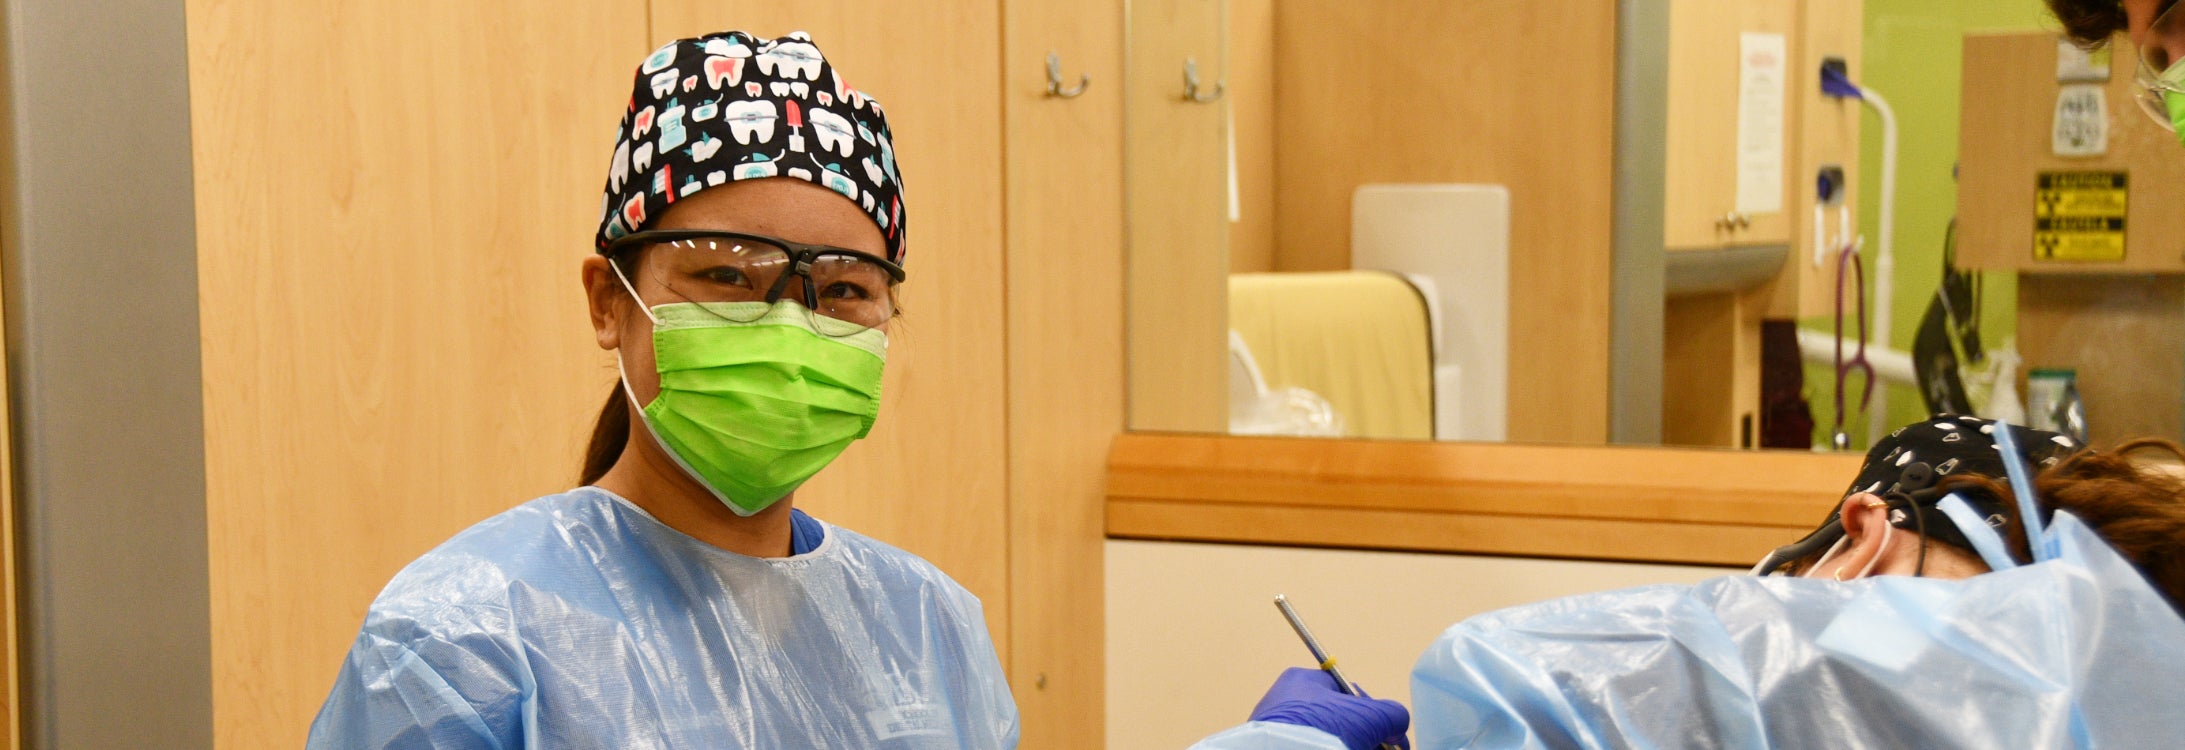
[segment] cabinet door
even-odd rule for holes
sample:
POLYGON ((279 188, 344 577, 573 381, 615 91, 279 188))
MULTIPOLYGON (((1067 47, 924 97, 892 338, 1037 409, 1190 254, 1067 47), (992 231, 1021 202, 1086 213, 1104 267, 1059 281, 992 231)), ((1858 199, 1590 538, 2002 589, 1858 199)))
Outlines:
POLYGON ((1124 427, 1123 32, 1122 2, 1005 1, 1002 102, 1005 111, 1007 300, 1010 622, 1012 648, 1008 661, 1021 721, 1022 748, 1097 748, 1105 745, 1104 497, 1107 446, 1124 427), (1078 96, 1049 96, 1045 59, 1055 53, 1066 86, 1089 81, 1078 96))
MULTIPOLYGON (((1785 40, 1784 55, 1789 53, 1789 37, 1794 7, 1792 0, 1675 0, 1671 6, 1668 87, 1667 159, 1664 192, 1665 243, 1670 250, 1709 249, 1741 245, 1777 244, 1788 241, 1787 194, 1791 161, 1788 82, 1771 107, 1763 106, 1755 124, 1765 124, 1770 109, 1779 132, 1772 183, 1777 211, 1738 210, 1741 146, 1741 79, 1744 33, 1774 34, 1785 40), (1739 216, 1743 222, 1724 221, 1739 216)), ((1776 70, 1788 73, 1788 62, 1777 64, 1776 70)))

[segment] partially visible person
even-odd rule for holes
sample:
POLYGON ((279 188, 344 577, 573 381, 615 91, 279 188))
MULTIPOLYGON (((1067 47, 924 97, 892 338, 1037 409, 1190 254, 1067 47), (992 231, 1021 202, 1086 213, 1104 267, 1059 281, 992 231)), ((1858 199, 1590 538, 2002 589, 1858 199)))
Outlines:
MULTIPOLYGON (((796 509, 795 491, 874 425, 905 246, 903 195, 888 124, 877 103, 850 86, 803 33, 770 40, 728 32, 667 43, 640 63, 610 161, 593 254, 580 270, 597 344, 615 354, 623 376, 606 397, 576 490, 535 499, 474 525, 402 569, 373 603, 306 741, 310 748, 881 748, 901 750, 1004 750, 1017 745, 1017 713, 976 598, 924 559, 796 509)), ((479 144, 526 112, 491 112, 476 124, 479 144)), ((591 367, 590 360, 525 366, 591 367)), ((450 471, 494 471, 492 466, 449 466, 450 471)))
POLYGON ((2136 55, 2138 100, 2144 110, 2157 122, 2179 134, 2180 141, 2185 144, 2185 12, 2176 11, 2177 0, 2048 0, 2049 5, 2071 38, 2083 47, 2094 48, 2107 44, 2118 32, 2126 33, 2136 55))
MULTIPOLYGON (((1419 748, 1658 747, 2167 747, 2185 735, 2185 713, 2175 707, 2185 665, 2185 480, 2176 469, 2185 452, 2165 441, 2137 441, 2091 453, 2062 436, 1969 418, 1943 417, 1905 428, 1879 443, 1819 529, 1762 562, 1761 574, 1789 566, 1799 577, 1729 576, 1691 586, 1663 585, 1567 598, 1490 613, 1456 624, 1425 651, 1412 674, 1419 748), (2035 523, 2021 519, 1995 434, 2009 428, 2034 479, 2035 523)), ((1365 748, 1330 733, 1247 725, 1202 742, 1203 748, 1365 748)))

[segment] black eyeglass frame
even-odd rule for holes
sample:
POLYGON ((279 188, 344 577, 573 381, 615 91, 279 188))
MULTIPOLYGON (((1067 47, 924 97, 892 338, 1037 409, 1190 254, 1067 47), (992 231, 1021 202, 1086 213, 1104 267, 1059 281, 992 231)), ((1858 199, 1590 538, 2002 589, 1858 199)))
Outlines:
POLYGON ((893 284, 901 284, 906 278, 906 272, 896 263, 868 253, 833 246, 799 243, 771 236, 722 230, 689 229, 642 230, 609 241, 606 252, 611 262, 623 252, 647 245, 702 239, 729 239, 763 243, 779 247, 787 252, 791 265, 787 272, 781 274, 770 287, 764 299, 767 304, 777 303, 787 288, 788 280, 793 276, 801 278, 807 306, 816 304, 816 292, 810 272, 813 262, 824 256, 844 256, 875 264, 888 274, 893 284))

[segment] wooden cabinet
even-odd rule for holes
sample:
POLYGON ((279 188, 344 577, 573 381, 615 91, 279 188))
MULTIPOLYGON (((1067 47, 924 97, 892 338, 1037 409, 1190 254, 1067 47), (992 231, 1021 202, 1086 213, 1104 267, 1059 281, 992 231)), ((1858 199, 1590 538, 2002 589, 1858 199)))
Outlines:
MULTIPOLYGON (((1777 107, 1755 106, 1761 116, 1746 125, 1767 130, 1767 112, 1774 112, 1773 123, 1783 132, 1773 187, 1776 210, 1759 210, 1739 204, 1739 164, 1741 145, 1741 57, 1771 54, 1764 49, 1745 49, 1746 33, 1774 35, 1787 55, 1797 6, 1796 0, 1677 0, 1671 3, 1667 85, 1667 158, 1664 191, 1664 235, 1669 251, 1787 243, 1791 231, 1787 214, 1791 148, 1788 80, 1781 83, 1783 95, 1777 107)), ((1790 71, 1789 60, 1757 60, 1761 70, 1790 71)))
POLYGON ((1146 188, 1128 191, 1128 277, 1129 426, 1141 430, 1221 433, 1228 430, 1228 354, 1227 290, 1228 261, 1226 101, 1194 101, 1185 97, 1185 63, 1192 60, 1202 89, 1211 89, 1225 78, 1223 0, 1152 0, 1131 6, 1126 119, 1126 172, 1146 188))
MULTIPOLYGON (((2185 183, 2185 153, 2174 136, 2143 113, 2136 101, 2131 44, 2121 38, 2114 42, 2110 80, 2088 84, 2101 92, 2107 131, 2107 153, 2085 157, 2058 156, 2052 146, 2052 129, 2063 88, 2056 78, 2056 36, 2045 33, 1969 34, 1964 41, 1960 159, 1958 258, 1965 267, 2047 274, 2185 273, 2185 213, 2176 190, 2185 183), (2037 232, 2037 203, 2046 196, 2091 207, 2090 199, 2114 194, 2099 188, 2061 186, 2045 195, 2039 186, 2044 174, 2062 173, 2082 181, 2089 176, 2123 177, 2122 220, 2112 231, 2063 231, 2047 235, 2065 244, 2045 254, 2038 246, 2044 233, 2037 232)), ((2058 218, 2084 220, 2109 213, 2097 210, 2058 218)))
MULTIPOLYGON (((1662 434, 1665 444, 1752 448, 1759 429, 1761 321, 1828 314, 1834 292, 1833 236, 1815 255, 1816 176, 1826 166, 1840 169, 1844 179, 1838 200, 1855 200, 1861 104, 1820 94, 1820 68, 1825 58, 1842 59, 1857 81, 1863 0, 1677 0, 1670 5, 1663 224, 1664 248, 1678 261, 1708 260, 1698 253, 1774 246, 1784 248, 1780 267, 1745 286, 1668 299, 1664 307, 1662 434), (1772 164, 1739 164, 1767 143, 1744 131, 1772 123, 1780 138, 1772 164), (1756 73, 1778 77, 1778 98, 1756 91, 1745 78, 1756 73), (1774 211, 1751 210, 1753 203, 1776 206, 1774 211), (1740 191, 1759 190, 1740 201, 1740 191)), ((1833 205, 1824 212, 1821 228, 1838 237, 1844 233, 1833 205)))

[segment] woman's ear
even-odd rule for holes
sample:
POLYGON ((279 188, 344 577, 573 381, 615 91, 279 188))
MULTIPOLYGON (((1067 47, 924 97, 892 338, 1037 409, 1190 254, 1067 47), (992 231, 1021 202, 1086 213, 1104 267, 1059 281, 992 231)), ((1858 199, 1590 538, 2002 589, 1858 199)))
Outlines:
POLYGON ((623 316, 628 313, 629 293, 620 282, 606 257, 596 254, 584 259, 581 269, 581 279, 586 291, 590 319, 595 329, 597 344, 606 351, 618 349, 623 316))
POLYGON ((1871 564, 1888 552, 1886 543, 1893 534, 1885 533, 1889 530, 1888 505, 1873 493, 1858 493, 1844 499, 1839 509, 1839 516, 1846 535, 1846 546, 1825 566, 1815 569, 1817 575, 1849 580, 1868 570, 1881 567, 1871 564))

